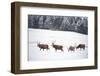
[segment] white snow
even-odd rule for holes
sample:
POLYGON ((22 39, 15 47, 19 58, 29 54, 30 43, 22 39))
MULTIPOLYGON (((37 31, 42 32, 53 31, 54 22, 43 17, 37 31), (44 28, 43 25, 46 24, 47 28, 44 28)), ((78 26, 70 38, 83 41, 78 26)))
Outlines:
POLYGON ((49 30, 37 29, 28 29, 28 36, 29 34, 28 42, 29 40, 28 45, 29 43, 28 50, 28 60, 31 61, 38 61, 49 60, 47 61, 52 60, 68 60, 73 59, 73 60, 77 59, 81 59, 88 58, 88 48, 87 48, 84 50, 82 50, 78 49, 73 52, 74 51, 69 51, 68 53, 68 47, 71 46, 77 46, 79 44, 85 44, 87 47, 88 43, 88 35, 86 35, 74 32, 66 31, 53 31, 49 30), (48 44, 50 49, 48 50, 45 49, 44 51, 39 49, 39 47, 37 47, 37 43, 43 43, 48 44), (55 42, 55 44, 62 45, 63 47, 64 52, 60 51, 62 50, 57 50, 57 53, 55 50, 51 45, 52 45, 52 42, 55 42))

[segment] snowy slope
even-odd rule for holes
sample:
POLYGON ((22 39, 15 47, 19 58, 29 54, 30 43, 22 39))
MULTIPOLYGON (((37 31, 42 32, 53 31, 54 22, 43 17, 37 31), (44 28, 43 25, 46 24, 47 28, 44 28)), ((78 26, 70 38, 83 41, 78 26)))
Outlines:
POLYGON ((68 47, 71 46, 77 46, 79 44, 83 44, 88 45, 88 35, 86 35, 74 32, 64 31, 53 31, 49 30, 35 29, 29 29, 28 32, 29 37, 28 39, 29 43, 28 41, 29 45, 28 54, 28 60, 31 61, 38 60, 36 61, 40 60, 38 61, 45 60, 60 60, 75 59, 81 59, 88 58, 88 48, 86 48, 85 50, 81 50, 79 49, 74 51, 76 52, 70 51, 68 53, 68 47), (44 50, 44 51, 39 49, 39 47, 37 47, 37 43, 43 43, 48 44, 50 49, 48 50, 44 50), (63 46, 64 48, 63 47, 64 52, 61 52, 61 50, 59 50, 56 52, 54 48, 51 46, 53 41, 54 42, 56 43, 54 44, 58 44, 63 46))

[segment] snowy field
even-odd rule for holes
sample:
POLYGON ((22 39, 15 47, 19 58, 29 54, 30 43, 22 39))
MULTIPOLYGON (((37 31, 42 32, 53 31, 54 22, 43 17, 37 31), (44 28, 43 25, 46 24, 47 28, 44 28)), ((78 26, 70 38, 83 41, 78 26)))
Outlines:
POLYGON ((81 59, 88 58, 88 49, 86 46, 86 49, 84 50, 77 49, 77 51, 75 48, 75 51, 69 51, 68 53, 68 47, 71 46, 75 46, 75 47, 79 45, 80 44, 85 44, 87 46, 88 44, 88 35, 78 33, 74 32, 66 31, 53 31, 49 30, 35 29, 29 29, 28 32, 29 37, 28 40, 28 61, 41 61, 45 60, 45 61, 49 60, 47 61, 52 60, 68 60, 73 59, 73 60, 77 59, 81 59), (43 50, 39 50, 41 49, 36 45, 39 43, 48 44, 50 49, 48 50, 45 49, 43 52, 43 50), (60 45, 64 46, 63 47, 64 52, 60 51, 62 50, 57 50, 57 53, 55 50, 52 46, 52 42, 54 42, 54 44, 60 45))

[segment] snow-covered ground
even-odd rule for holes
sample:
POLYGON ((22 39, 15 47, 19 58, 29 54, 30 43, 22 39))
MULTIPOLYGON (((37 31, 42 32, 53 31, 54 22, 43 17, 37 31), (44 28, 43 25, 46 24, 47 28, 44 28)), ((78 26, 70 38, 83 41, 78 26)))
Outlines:
POLYGON ((28 60, 31 61, 35 61, 33 60, 37 61, 50 60, 66 60, 75 59, 73 60, 77 59, 81 59, 88 58, 88 48, 84 49, 86 50, 82 50, 78 49, 74 51, 76 52, 70 51, 68 53, 68 47, 71 46, 77 46, 79 44, 85 44, 87 47, 88 43, 88 35, 86 35, 74 32, 66 31, 53 31, 49 30, 37 29, 29 29, 28 32, 29 37, 28 39, 29 43, 28 41, 29 44, 28 49, 29 47, 28 52, 28 60), (48 44, 50 49, 48 50, 45 49, 44 52, 42 49, 41 51, 39 47, 37 47, 37 43, 41 43, 48 44), (54 42, 56 43, 54 44, 62 45, 63 47, 64 52, 63 52, 60 50, 59 50, 56 52, 54 48, 51 46, 53 41, 54 42))

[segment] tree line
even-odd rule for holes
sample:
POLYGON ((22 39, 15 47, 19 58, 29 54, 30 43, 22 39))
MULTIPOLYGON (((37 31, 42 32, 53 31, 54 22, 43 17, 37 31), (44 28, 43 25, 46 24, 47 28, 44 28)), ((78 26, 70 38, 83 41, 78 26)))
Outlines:
POLYGON ((84 34, 88 34, 88 17, 84 17, 72 16, 56 16, 42 15, 28 15, 28 28, 44 29, 54 30, 65 31, 72 31, 84 34))

